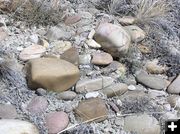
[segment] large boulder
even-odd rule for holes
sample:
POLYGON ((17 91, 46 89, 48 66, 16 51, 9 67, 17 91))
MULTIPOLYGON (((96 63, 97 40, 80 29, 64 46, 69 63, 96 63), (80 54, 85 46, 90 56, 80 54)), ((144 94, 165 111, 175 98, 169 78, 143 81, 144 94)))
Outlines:
POLYGON ((53 58, 40 58, 38 59, 34 59, 27 63, 26 68, 27 66, 27 72, 28 86, 32 89, 42 88, 59 92, 67 90, 73 86, 78 80, 80 76, 79 71, 79 69, 74 65, 64 60, 53 58))
POLYGON ((118 57, 123 55, 126 54, 129 48, 131 42, 131 38, 127 31, 121 26, 120 25, 116 25, 109 23, 101 23, 96 29, 95 36, 94 34, 94 39, 101 45, 103 49, 109 53, 114 57, 118 57))

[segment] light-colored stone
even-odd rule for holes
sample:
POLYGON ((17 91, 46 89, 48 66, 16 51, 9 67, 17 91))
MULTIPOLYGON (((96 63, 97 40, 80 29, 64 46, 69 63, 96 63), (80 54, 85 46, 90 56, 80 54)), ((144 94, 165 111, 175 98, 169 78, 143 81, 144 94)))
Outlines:
POLYGON ((70 38, 71 36, 71 34, 70 33, 63 30, 61 30, 63 29, 56 26, 55 26, 53 27, 52 27, 49 29, 45 35, 46 37, 49 41, 60 40, 66 40, 70 38))
POLYGON ((28 41, 32 42, 30 43, 38 44, 39 42, 39 38, 37 34, 32 34, 34 35, 29 36, 28 41))
POLYGON ((64 91, 66 92, 59 93, 57 97, 58 99, 67 100, 73 100, 77 95, 75 92, 71 91, 64 91))
POLYGON ((160 129, 161 131, 159 123, 156 119, 156 118, 153 117, 146 114, 142 114, 144 115, 137 115, 129 116, 125 117, 124 124, 124 128, 126 131, 130 131, 137 132, 139 134, 160 134, 160 129))
POLYGON ((19 60, 20 59, 24 61, 26 61, 32 59, 39 58, 44 54, 42 53, 46 52, 46 48, 40 45, 32 44, 34 45, 32 45, 28 47, 23 49, 19 56, 19 60))
POLYGON ((168 93, 177 94, 179 94, 180 92, 180 74, 170 85, 167 90, 168 93))
POLYGON ((1 41, 8 37, 8 34, 3 27, 0 27, 0 41, 1 41))
POLYGON ((27 106, 27 110, 31 113, 34 114, 42 113, 46 110, 48 106, 48 102, 47 99, 41 96, 37 96, 33 98, 27 106))
POLYGON ((68 25, 74 24, 81 20, 81 16, 79 15, 72 15, 74 16, 70 16, 65 19, 65 24, 68 25))
POLYGON ((90 92, 85 95, 85 97, 86 99, 95 98, 99 96, 100 95, 99 92, 95 91, 96 92, 90 92))
POLYGON ((77 115, 83 120, 81 121, 94 121, 99 122, 105 120, 107 117, 108 113, 105 103, 99 98, 93 98, 91 99, 90 99, 80 102, 77 108, 74 110, 77 115))
POLYGON ((11 119, 1 119, 0 122, 0 133, 3 134, 39 134, 39 132, 37 128, 37 127, 32 124, 28 122, 19 120, 11 119))
POLYGON ((91 60, 92 64, 99 65, 107 65, 113 62, 113 59, 111 55, 107 53, 102 52, 104 53, 94 53, 92 57, 92 62, 91 60))
POLYGON ((32 89, 42 88, 55 91, 60 92, 67 90, 73 86, 78 80, 80 76, 79 71, 79 69, 74 65, 73 64, 66 61, 60 59, 50 58, 40 58, 38 59, 31 60, 27 65, 26 64, 27 70, 28 86, 32 89))
POLYGON ((0 104, 0 118, 3 119, 12 119, 17 117, 17 114, 16 109, 13 105, 7 104, 0 104))
POLYGON ((143 54, 147 54, 151 53, 151 51, 150 47, 146 46, 142 44, 141 44, 137 46, 141 53, 143 54))
POLYGON ((39 44, 45 47, 45 48, 49 48, 50 44, 44 39, 40 39, 39 44))
POLYGON ((89 47, 96 48, 101 48, 101 45, 94 40, 93 39, 89 39, 85 42, 87 43, 89 47))
POLYGON ((110 23, 102 23, 96 28, 96 32, 94 36, 95 41, 99 43, 102 47, 103 49, 109 53, 114 57, 118 57, 127 53, 128 50, 130 45, 131 39, 130 35, 127 32, 123 27, 119 25, 115 25, 110 23))
POLYGON ((129 90, 133 91, 137 89, 136 88, 134 85, 129 85, 128 87, 128 91, 129 90))
POLYGON ((93 39, 94 33, 95 35, 95 31, 96 30, 92 29, 89 34, 88 37, 88 39, 93 39))
POLYGON ((171 95, 173 96, 169 96, 168 99, 167 99, 172 108, 179 109, 180 109, 180 96, 176 95, 171 95))
POLYGON ((46 116, 46 125, 48 129, 48 133, 51 134, 55 134, 63 130, 68 126, 69 122, 69 118, 67 114, 65 112, 61 111, 60 112, 56 112, 50 113, 46 116))
POLYGON ((72 47, 72 46, 71 42, 67 41, 65 41, 59 40, 61 41, 57 41, 50 43, 53 44, 51 45, 55 47, 52 48, 52 52, 59 54, 62 54, 63 53, 72 47))
POLYGON ((136 19, 134 17, 130 16, 123 16, 123 17, 118 19, 119 23, 123 25, 131 25, 135 23, 136 19))
POLYGON ((113 79, 110 77, 99 77, 101 78, 91 79, 86 79, 78 81, 76 85, 76 92, 81 93, 86 92, 90 92, 99 90, 111 85, 112 84, 113 84, 114 79, 113 79))
POLYGON ((90 64, 91 60, 91 55, 89 54, 85 54, 83 55, 79 55, 79 64, 85 65, 90 64))
POLYGON ((131 36, 132 41, 135 42, 139 42, 145 39, 146 35, 146 34, 142 29, 135 25, 129 25, 131 26, 126 26, 124 27, 131 36))
POLYGON ((164 72, 168 69, 164 66, 158 65, 158 60, 156 59, 152 61, 148 61, 145 66, 147 71, 148 72, 152 74, 159 74, 166 73, 164 72))
POLYGON ((154 75, 149 75, 145 72, 143 71, 139 71, 136 76, 137 81, 142 84, 148 87, 153 89, 160 90, 166 89, 167 85, 166 80, 164 80, 164 79, 154 75))
POLYGON ((116 84, 112 84, 112 85, 107 87, 102 90, 103 94, 107 95, 107 97, 109 97, 118 96, 123 94, 128 90, 128 86, 126 84, 122 83, 118 83, 116 84))
POLYGON ((79 54, 78 50, 74 47, 73 47, 69 49, 64 52, 60 57, 60 58, 69 62, 77 66, 79 65, 79 54))

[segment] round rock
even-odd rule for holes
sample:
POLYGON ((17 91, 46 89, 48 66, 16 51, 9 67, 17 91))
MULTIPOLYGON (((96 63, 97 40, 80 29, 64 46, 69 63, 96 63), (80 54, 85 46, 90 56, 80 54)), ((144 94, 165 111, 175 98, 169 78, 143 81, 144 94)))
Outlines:
POLYGON ((113 59, 111 55, 107 53, 96 53, 92 55, 94 56, 93 57, 91 62, 96 65, 107 65, 113 62, 113 59))

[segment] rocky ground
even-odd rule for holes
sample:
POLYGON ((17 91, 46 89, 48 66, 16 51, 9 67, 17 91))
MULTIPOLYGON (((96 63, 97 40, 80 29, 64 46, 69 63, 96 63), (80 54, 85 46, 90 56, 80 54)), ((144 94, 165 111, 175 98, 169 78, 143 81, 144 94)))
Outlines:
MULTIPOLYGON (((57 134, 69 133, 76 134, 158 134, 164 129, 164 120, 180 118, 180 52, 179 39, 180 39, 178 7, 179 0, 167 3, 169 10, 164 10, 162 15, 156 6, 152 6, 154 11, 159 11, 154 15, 148 7, 148 1, 145 6, 152 15, 150 19, 135 13, 140 10, 135 10, 135 4, 140 4, 135 2, 130 4, 119 1, 95 0, 91 1, 85 0, 60 0, 44 1, 42 5, 36 0, 30 0, 30 3, 25 3, 20 0, 17 6, 18 0, 1 0, 0 3, 0 97, 0 134, 18 134, 22 133, 33 134, 57 134), (33 7, 39 7, 32 10, 29 4, 33 7), (10 128, 14 128, 13 132, 10 128)), ((146 15, 143 11, 142 7, 141 10, 141 15, 146 15)), ((160 6, 161 2, 157 4, 163 9, 165 5, 160 6)))

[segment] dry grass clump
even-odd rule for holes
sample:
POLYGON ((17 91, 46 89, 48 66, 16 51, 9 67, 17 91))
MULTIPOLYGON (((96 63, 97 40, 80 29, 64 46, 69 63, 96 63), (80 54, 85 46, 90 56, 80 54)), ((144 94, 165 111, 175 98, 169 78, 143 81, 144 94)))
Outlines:
POLYGON ((13 0, 13 1, 9 9, 8 9, 11 13, 11 15, 10 16, 14 18, 14 19, 19 21, 23 21, 27 22, 27 23, 32 25, 33 24, 39 24, 48 25, 46 24, 53 25, 58 24, 62 19, 62 12, 60 8, 60 0, 13 0))

